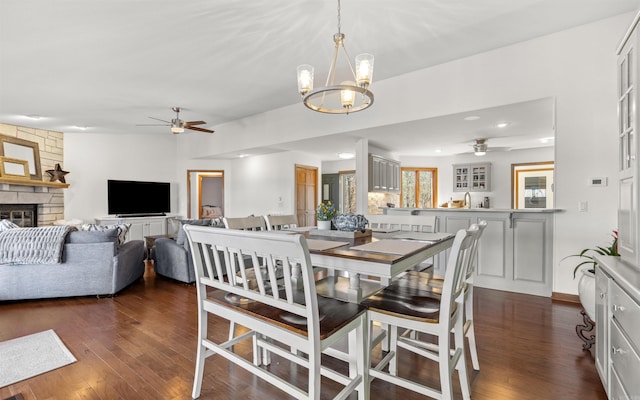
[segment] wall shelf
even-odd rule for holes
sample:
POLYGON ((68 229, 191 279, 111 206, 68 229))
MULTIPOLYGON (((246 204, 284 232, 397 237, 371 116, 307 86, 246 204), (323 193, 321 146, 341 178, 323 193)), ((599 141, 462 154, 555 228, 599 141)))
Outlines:
POLYGON ((67 188, 71 185, 67 183, 54 182, 50 182, 31 180, 16 179, 0 178, 0 185, 14 185, 35 187, 58 188, 67 188))

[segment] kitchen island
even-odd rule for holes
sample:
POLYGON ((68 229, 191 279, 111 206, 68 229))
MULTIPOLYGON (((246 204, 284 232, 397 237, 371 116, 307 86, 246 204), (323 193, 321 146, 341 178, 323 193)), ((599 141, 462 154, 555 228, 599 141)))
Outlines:
POLYGON ((535 209, 447 208, 419 209, 415 208, 381 208, 387 216, 400 215, 436 215, 436 231, 452 233, 483 220, 487 221, 488 225, 479 243, 474 281, 475 286, 550 297, 552 293, 553 259, 553 227, 556 213, 563 211, 558 209, 535 209))

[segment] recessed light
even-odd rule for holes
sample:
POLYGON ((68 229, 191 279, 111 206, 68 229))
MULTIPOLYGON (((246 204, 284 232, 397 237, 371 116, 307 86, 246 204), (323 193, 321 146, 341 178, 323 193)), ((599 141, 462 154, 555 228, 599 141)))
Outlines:
POLYGON ((249 154, 241 154, 237 157, 241 158, 245 158, 249 156, 249 154))
POLYGON ((38 120, 42 118, 42 116, 38 115, 25 115, 25 117, 26 117, 33 120, 38 120))
POLYGON ((554 140, 556 138, 552 137, 547 137, 539 139, 540 142, 543 143, 547 143, 554 140))
POLYGON ((475 115, 470 115, 472 116, 468 116, 463 119, 466 121, 474 121, 480 119, 480 117, 475 115))
POLYGON ((502 123, 498 123, 496 126, 499 128, 504 128, 508 126, 509 124, 505 122, 500 122, 502 123))
POLYGON ((337 154, 340 159, 351 159, 355 157, 355 154, 353 153, 346 152, 342 152, 337 154))
POLYGON ((76 126, 72 126, 72 128, 84 131, 85 131, 89 128, 86 126, 80 126, 74 125, 76 126))
POLYGON ((436 149, 435 151, 436 153, 440 153, 443 151, 440 149, 436 149))

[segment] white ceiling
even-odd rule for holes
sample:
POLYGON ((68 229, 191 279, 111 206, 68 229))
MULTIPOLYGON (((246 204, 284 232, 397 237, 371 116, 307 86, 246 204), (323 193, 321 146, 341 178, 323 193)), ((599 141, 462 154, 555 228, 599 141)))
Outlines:
MULTIPOLYGON (((144 127, 135 125, 153 123, 148 117, 172 119, 171 106, 183 107, 182 120, 207 120, 203 127, 213 129, 225 122, 299 102, 295 78, 295 67, 305 62, 316 66, 316 77, 326 77, 336 26, 336 0, 55 0, 1 0, 0 5, 0 122, 60 131, 93 133, 170 135, 168 127, 144 127), (42 117, 37 120, 28 118, 29 114, 42 117)), ((380 80, 629 11, 639 6, 636 0, 342 0, 342 30, 351 56, 365 51, 375 55, 374 82, 380 80)), ((461 114, 368 130, 366 135, 374 145, 402 154, 434 152, 439 148, 446 153, 469 152, 474 138, 489 137, 489 146, 517 148, 536 146, 535 140, 553 132, 553 99, 541 100, 474 112, 483 118, 474 122, 464 121, 461 114), (443 132, 437 139, 424 144, 419 138, 426 132, 443 132), (492 126, 501 119, 512 124, 502 131, 492 126)), ((306 151, 315 149, 313 140, 302 143, 293 143, 263 152, 290 149, 306 151)), ((357 140, 363 132, 351 132, 346 135, 357 140)))

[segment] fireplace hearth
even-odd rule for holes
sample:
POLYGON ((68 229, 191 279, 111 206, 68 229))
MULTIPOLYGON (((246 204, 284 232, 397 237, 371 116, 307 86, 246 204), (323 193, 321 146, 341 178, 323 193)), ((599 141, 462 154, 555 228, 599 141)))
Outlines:
POLYGON ((21 227, 36 227, 38 224, 38 204, 0 204, 0 219, 7 219, 21 227))

